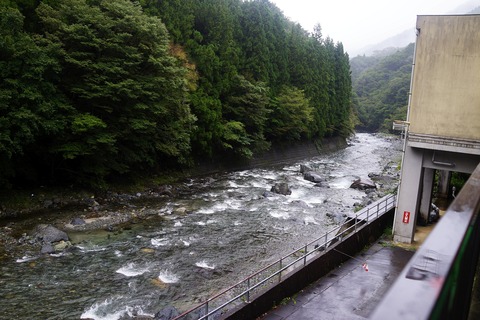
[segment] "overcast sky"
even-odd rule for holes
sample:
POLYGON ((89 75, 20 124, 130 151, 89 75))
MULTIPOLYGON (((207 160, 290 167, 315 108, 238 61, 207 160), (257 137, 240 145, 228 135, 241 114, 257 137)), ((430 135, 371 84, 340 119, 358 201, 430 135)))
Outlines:
POLYGON ((269 0, 278 6, 290 20, 300 23, 305 30, 312 31, 315 24, 320 23, 324 37, 330 36, 336 42, 342 42, 345 49, 350 55, 360 53, 357 51, 369 45, 375 44, 410 28, 414 34, 417 15, 443 14, 450 13, 465 1, 459 0, 399 0, 395 1, 379 0, 269 0))

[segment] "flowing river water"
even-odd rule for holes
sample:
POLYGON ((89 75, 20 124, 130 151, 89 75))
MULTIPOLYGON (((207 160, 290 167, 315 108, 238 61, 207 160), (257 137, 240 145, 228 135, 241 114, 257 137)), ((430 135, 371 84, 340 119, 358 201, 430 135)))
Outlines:
POLYGON ((345 149, 279 167, 263 168, 217 174, 187 181, 179 194, 172 197, 143 204, 143 210, 147 211, 146 218, 117 233, 103 231, 69 232, 74 248, 61 254, 45 255, 20 255, 14 259, 0 260, 0 319, 128 319, 136 315, 152 315, 169 305, 183 311, 236 282, 337 225, 343 220, 343 214, 354 211, 355 204, 364 201, 366 192, 350 188, 350 184, 357 178, 367 178, 369 173, 382 174, 387 168, 395 171, 399 163, 400 150, 391 146, 393 141, 369 134, 357 134, 345 149), (324 179, 320 186, 305 180, 299 170, 300 163, 314 169, 324 179), (293 193, 287 196, 276 194, 263 195, 277 182, 287 182, 293 193))

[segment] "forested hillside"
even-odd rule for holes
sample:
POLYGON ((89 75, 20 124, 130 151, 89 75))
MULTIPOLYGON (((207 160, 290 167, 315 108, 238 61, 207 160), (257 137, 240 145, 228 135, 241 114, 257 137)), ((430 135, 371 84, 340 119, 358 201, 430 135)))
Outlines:
POLYGON ((402 49, 398 49, 395 53, 387 55, 365 56, 358 56, 350 60, 352 72, 352 79, 354 95, 353 102, 357 111, 360 124, 357 125, 357 129, 371 132, 375 132, 380 130, 387 131, 391 129, 393 120, 406 120, 409 92, 414 50, 414 45, 413 43, 402 49))
POLYGON ((312 35, 287 19, 277 7, 266 0, 245 1, 237 0, 143 0, 139 3, 127 0, 28 0, 18 1, 0 0, 0 187, 66 183, 101 185, 114 176, 131 175, 147 170, 161 171, 187 165, 194 166, 199 159, 229 159, 248 158, 267 149, 274 143, 338 135, 347 136, 352 132, 354 120, 351 102, 351 84, 349 58, 342 45, 322 36, 320 25, 312 35))

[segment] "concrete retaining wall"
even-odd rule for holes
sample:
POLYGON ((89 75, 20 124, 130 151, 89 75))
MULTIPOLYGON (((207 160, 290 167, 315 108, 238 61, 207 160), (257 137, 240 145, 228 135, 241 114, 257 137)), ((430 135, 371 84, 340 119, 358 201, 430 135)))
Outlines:
POLYGON ((374 242, 382 235, 386 227, 392 227, 394 210, 392 209, 357 233, 352 235, 340 242, 333 245, 339 252, 332 250, 317 258, 312 260, 304 267, 287 275, 281 282, 276 285, 266 289, 263 293, 253 297, 251 303, 246 303, 232 310, 225 315, 224 319, 255 319, 273 308, 280 303, 284 299, 292 296, 320 278, 350 258, 343 254, 345 253, 353 257, 365 248, 365 247, 374 242))
POLYGON ((345 138, 338 137, 334 137, 317 141, 298 141, 274 145, 266 152, 257 155, 252 159, 248 160, 244 160, 236 158, 228 158, 214 159, 211 161, 207 161, 196 164, 195 169, 192 169, 191 176, 211 174, 216 172, 242 170, 253 168, 259 168, 267 166, 272 166, 281 165, 298 161, 341 149, 346 147, 347 143, 345 138))

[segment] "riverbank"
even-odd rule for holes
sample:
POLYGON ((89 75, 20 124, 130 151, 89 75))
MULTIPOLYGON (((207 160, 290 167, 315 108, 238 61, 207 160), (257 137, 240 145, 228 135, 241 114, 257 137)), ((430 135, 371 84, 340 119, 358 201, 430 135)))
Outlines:
POLYGON ((16 190, 5 190, 0 193, 0 218, 14 218, 30 214, 36 214, 41 215, 47 211, 62 210, 99 211, 109 204, 113 206, 121 207, 131 202, 154 199, 163 196, 172 196, 178 186, 181 186, 181 182, 194 177, 200 177, 225 172, 243 170, 252 168, 278 166, 283 164, 300 160, 341 149, 347 147, 347 140, 338 137, 321 140, 321 142, 311 141, 305 141, 273 146, 270 150, 258 155, 253 159, 242 161, 225 161, 225 159, 219 159, 197 163, 193 168, 184 168, 184 170, 159 174, 138 176, 135 180, 121 183, 113 183, 109 185, 107 190, 90 190, 73 186, 59 188, 42 186, 35 188, 16 190))
MULTIPOLYGON (((157 215, 156 211, 147 209, 150 205, 164 201, 186 192, 190 192, 193 187, 183 183, 190 178, 204 176, 206 180, 212 179, 205 174, 211 175, 224 170, 245 169, 253 167, 278 166, 304 158, 335 151, 355 141, 354 136, 350 142, 339 139, 333 139, 323 142, 321 147, 312 142, 286 146, 279 146, 247 163, 221 166, 204 165, 189 173, 176 173, 163 178, 151 177, 143 179, 141 184, 115 185, 109 191, 98 191, 70 188, 61 189, 43 188, 13 192, 3 196, 0 205, 0 257, 7 257, 21 249, 26 252, 39 251, 42 244, 33 239, 31 231, 39 224, 51 225, 61 230, 83 232, 93 230, 105 230, 109 232, 121 231, 129 225, 157 215), (159 181, 167 181, 172 183, 158 184, 159 181)), ((378 150, 383 163, 383 173, 369 176, 379 188, 367 190, 365 198, 354 206, 360 208, 365 206, 386 194, 395 191, 398 178, 399 164, 398 151, 401 146, 400 139, 395 136, 382 135, 382 138, 391 142, 393 147, 378 150)), ((175 214, 187 214, 184 208, 177 208, 175 214)))
POLYGON ((348 147, 333 152, 288 163, 245 170, 224 172, 186 179, 161 190, 152 190, 158 197, 139 189, 116 194, 111 191, 106 198, 101 194, 83 194, 81 206, 43 209, 41 214, 21 214, 0 220, 1 235, 7 237, 1 247, 0 266, 3 276, 0 280, 0 295, 5 297, 0 317, 15 314, 21 318, 83 318, 103 319, 108 314, 113 319, 123 319, 122 315, 153 315, 169 305, 181 311, 185 310, 282 256, 341 223, 346 215, 394 188, 401 152, 394 146, 397 140, 368 134, 359 134, 350 141, 348 147), (350 188, 351 183, 359 179, 374 180, 376 188, 364 190, 350 188), (320 177, 320 183, 310 181, 299 171, 302 165, 310 168, 320 177), (276 194, 269 190, 278 183, 287 183, 292 194, 276 194))
MULTIPOLYGON (((200 163, 194 168, 181 171, 165 173, 161 175, 152 175, 138 177, 135 181, 109 185, 108 190, 91 190, 72 186, 59 188, 42 186, 34 188, 18 190, 6 190, 0 191, 0 221, 4 218, 16 218, 32 214, 41 215, 49 211, 69 210, 86 211, 100 211, 109 206, 119 207, 128 206, 130 202, 146 201, 166 196, 172 196, 185 180, 195 177, 200 177, 215 174, 221 172, 243 170, 253 168, 277 166, 341 149, 348 146, 349 141, 339 138, 332 138, 317 142, 296 142, 295 144, 274 146, 271 150, 245 162, 230 163, 212 162, 200 163)), ((378 134, 394 144, 393 150, 401 148, 398 136, 378 134)), ((386 167, 392 162, 399 166, 396 159, 391 159, 392 151, 386 148, 384 156, 386 167)), ((387 176, 392 172, 386 172, 387 176)))

